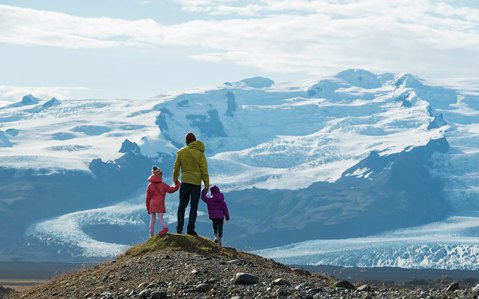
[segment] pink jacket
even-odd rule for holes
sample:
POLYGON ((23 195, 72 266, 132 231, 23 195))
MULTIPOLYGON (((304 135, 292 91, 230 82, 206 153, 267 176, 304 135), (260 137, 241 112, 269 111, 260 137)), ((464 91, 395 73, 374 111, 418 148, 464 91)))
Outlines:
POLYGON ((148 180, 150 182, 147 188, 146 193, 146 207, 148 214, 153 213, 166 213, 165 204, 165 193, 174 193, 179 189, 180 185, 179 183, 172 187, 162 181, 162 179, 157 175, 151 175, 148 180))

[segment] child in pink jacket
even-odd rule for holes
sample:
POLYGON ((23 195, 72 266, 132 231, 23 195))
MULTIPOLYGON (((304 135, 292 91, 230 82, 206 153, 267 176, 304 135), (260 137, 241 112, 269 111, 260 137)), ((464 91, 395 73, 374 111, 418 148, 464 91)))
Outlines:
POLYGON ((152 166, 152 175, 148 179, 149 183, 146 191, 146 207, 147 211, 150 216, 150 223, 149 227, 150 237, 154 236, 154 228, 157 216, 162 228, 158 235, 165 235, 168 231, 168 229, 163 218, 163 214, 166 212, 165 205, 165 193, 174 193, 179 189, 180 185, 178 182, 174 187, 172 187, 162 181, 162 171, 156 166, 152 166))

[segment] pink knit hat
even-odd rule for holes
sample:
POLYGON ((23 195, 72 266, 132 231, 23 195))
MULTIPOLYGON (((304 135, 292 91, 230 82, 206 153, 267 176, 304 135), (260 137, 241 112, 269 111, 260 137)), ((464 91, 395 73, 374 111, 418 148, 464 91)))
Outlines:
POLYGON ((162 173, 161 169, 156 166, 153 166, 152 169, 152 173, 156 175, 160 175, 158 176, 162 175, 162 173))

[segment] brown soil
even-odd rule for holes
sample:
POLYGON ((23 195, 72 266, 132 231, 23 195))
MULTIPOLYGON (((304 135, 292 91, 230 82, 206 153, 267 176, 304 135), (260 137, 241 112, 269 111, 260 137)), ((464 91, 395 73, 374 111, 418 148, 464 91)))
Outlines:
POLYGON ((208 283, 214 287, 207 294, 219 298, 230 298, 235 295, 251 295, 255 293, 254 287, 250 286, 236 285, 232 280, 237 272, 245 272, 250 273, 258 277, 261 285, 269 285, 275 278, 284 278, 292 284, 299 284, 307 281, 317 287, 328 285, 329 279, 319 274, 311 274, 305 270, 293 269, 269 259, 228 248, 219 246, 208 239, 186 235, 168 234, 162 237, 155 236, 144 244, 133 247, 115 260, 67 274, 58 276, 45 283, 31 288, 23 292, 14 294, 10 298, 138 298, 138 294, 150 284, 150 289, 166 291, 169 298, 203 298, 206 293, 196 290, 197 286, 202 283, 208 283))
POLYGON ((476 298, 479 294, 479 287, 464 286, 446 280, 439 288, 435 287, 420 288, 416 286, 404 286, 377 284, 356 286, 346 281, 339 282, 324 275, 286 266, 269 259, 228 248, 222 247, 205 238, 186 235, 168 234, 162 237, 155 236, 145 243, 133 247, 114 260, 58 276, 47 282, 24 291, 2 296, 15 299, 22 298, 100 298, 104 299, 125 298, 211 298, 246 299, 273 298, 296 299, 339 298, 345 299, 360 298, 403 298, 407 299, 418 298, 476 298), (256 281, 251 284, 242 284, 235 280, 239 273, 250 273, 256 281))

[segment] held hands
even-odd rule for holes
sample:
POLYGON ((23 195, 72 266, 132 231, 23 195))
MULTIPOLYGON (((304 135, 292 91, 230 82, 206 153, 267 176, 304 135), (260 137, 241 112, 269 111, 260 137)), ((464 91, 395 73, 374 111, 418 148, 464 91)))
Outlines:
POLYGON ((202 195, 208 196, 207 195, 208 193, 208 189, 204 188, 202 191, 202 195))

